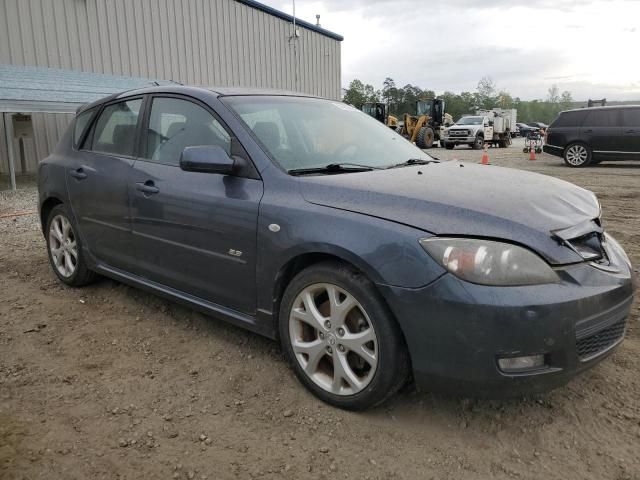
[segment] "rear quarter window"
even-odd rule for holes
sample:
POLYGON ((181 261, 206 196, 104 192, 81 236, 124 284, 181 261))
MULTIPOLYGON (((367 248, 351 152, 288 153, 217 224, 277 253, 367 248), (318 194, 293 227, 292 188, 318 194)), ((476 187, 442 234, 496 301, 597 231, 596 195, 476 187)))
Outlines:
POLYGON ((560 127, 581 127, 585 117, 585 112, 579 111, 568 111, 560 114, 554 121, 550 126, 555 128, 560 127))
POLYGON ((76 116, 74 127, 73 138, 73 144, 74 148, 78 149, 82 140, 83 135, 87 128, 97 109, 95 107, 85 111, 76 116))

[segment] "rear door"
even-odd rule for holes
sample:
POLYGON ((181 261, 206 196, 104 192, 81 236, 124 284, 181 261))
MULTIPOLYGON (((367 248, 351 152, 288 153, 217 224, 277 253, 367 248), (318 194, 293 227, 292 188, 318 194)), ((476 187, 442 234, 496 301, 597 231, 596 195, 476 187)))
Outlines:
MULTIPOLYGON (((70 167, 67 171, 67 186, 73 212, 86 245, 98 261, 129 271, 133 260, 131 246, 131 226, 129 218, 129 210, 128 177, 131 171, 135 154, 135 141, 143 98, 139 97, 109 103, 102 108, 80 150, 74 157, 70 167)), ((76 121, 86 121, 80 118, 76 121)))
POLYGON ((630 158, 636 159, 640 158, 640 108, 623 108, 621 110, 623 141, 623 149, 630 158))
POLYGON ((182 171, 179 166, 180 157, 185 147, 200 145, 219 145, 231 154, 234 145, 238 145, 232 134, 206 105, 184 97, 155 95, 151 98, 143 129, 141 154, 134 164, 129 187, 131 197, 133 232, 138 274, 153 281, 206 300, 246 313, 254 313, 256 307, 255 276, 258 209, 263 190, 262 181, 255 175, 228 175, 182 171))
POLYGON ((619 109, 594 109, 588 111, 582 127, 582 134, 585 140, 591 147, 595 155, 602 154, 608 156, 614 155, 621 150, 622 128, 619 119, 619 109))

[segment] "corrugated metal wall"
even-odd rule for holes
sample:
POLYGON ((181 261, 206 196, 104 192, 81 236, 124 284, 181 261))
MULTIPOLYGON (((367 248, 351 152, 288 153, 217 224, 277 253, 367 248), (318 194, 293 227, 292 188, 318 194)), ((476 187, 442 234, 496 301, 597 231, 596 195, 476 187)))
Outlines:
MULTIPOLYGON (((37 170, 37 165, 38 161, 48 156, 55 146, 74 116, 74 114, 30 113, 34 134, 33 138, 26 139, 25 145, 26 149, 25 170, 23 170, 19 156, 19 143, 18 139, 14 139, 13 147, 14 147, 16 174, 34 174, 37 170)), ((0 113, 0 174, 5 175, 9 174, 9 168, 6 145, 6 138, 4 128, 4 123, 1 117, 4 114, 0 113)))
POLYGON ((309 29, 300 28, 300 37, 291 39, 293 31, 291 23, 264 12, 232 0, 0 0, 0 64, 34 65, 121 75, 171 79, 187 84, 218 86, 244 86, 288 89, 340 99, 340 42, 309 29))
MULTIPOLYGON (((290 22, 233 0, 0 0, 0 64, 33 65, 110 74, 173 80, 186 84, 216 86, 242 86, 287 89, 337 99, 341 98, 341 53, 339 41, 303 27, 299 27, 300 37, 291 39, 293 29, 290 22)), ((33 147, 38 160, 46 157, 53 149, 73 115, 32 113, 34 132, 33 147)), ((4 133, 0 124, 0 174, 8 173, 4 133)), ((30 158, 27 172, 20 172, 20 165, 16 159, 17 173, 34 173, 36 168, 35 162, 30 158)))

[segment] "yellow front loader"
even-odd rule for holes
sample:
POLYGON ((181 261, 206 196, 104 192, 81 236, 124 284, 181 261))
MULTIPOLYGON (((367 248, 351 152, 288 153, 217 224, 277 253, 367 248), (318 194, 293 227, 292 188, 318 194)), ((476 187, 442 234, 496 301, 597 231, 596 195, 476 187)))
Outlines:
POLYGON ((403 117, 403 123, 402 127, 398 129, 398 132, 413 143, 420 148, 425 149, 431 148, 434 144, 440 140, 444 128, 453 124, 453 118, 448 114, 444 112, 444 100, 440 99, 425 99, 416 102, 416 115, 405 113, 403 117))

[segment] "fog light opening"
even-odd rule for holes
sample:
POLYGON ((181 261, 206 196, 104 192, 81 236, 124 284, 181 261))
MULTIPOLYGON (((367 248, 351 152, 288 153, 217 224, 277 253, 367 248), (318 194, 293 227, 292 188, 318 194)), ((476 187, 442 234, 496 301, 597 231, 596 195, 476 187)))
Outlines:
POLYGON ((544 354, 540 354, 536 355, 498 358, 498 362, 499 368, 506 373, 514 373, 533 370, 537 370, 546 367, 544 354))

